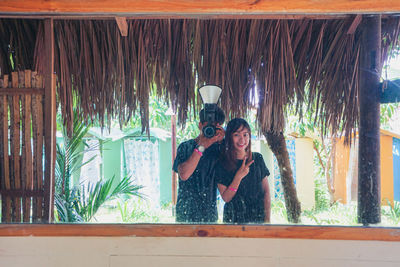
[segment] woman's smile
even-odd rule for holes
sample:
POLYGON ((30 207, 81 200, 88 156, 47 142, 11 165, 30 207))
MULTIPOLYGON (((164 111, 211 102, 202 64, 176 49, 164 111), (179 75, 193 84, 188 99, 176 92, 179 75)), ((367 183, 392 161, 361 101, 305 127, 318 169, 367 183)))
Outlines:
POLYGON ((250 134, 248 130, 242 126, 237 130, 237 131, 233 133, 232 137, 235 150, 241 154, 246 151, 247 146, 248 148, 250 138, 250 134))

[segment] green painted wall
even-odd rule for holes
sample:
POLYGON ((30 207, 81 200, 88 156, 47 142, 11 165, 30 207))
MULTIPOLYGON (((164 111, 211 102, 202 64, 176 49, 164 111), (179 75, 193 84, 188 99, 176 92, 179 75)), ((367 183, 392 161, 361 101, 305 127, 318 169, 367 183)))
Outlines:
MULTIPOLYGON (((114 188, 126 174, 124 143, 124 138, 111 142, 113 141, 100 141, 100 147, 99 147, 102 159, 101 164, 99 167, 102 179, 106 180, 111 179, 115 174, 114 188)), ((151 136, 150 140, 154 143, 158 139, 159 166, 160 188, 160 203, 161 205, 170 203, 172 199, 172 186, 171 182, 172 174, 172 163, 171 142, 171 138, 168 138, 164 141, 151 136)), ((73 173, 73 184, 77 185, 79 184, 80 172, 73 173)), ((147 137, 140 137, 136 140, 147 139, 147 137)), ((58 138, 57 141, 62 143, 62 138, 58 138)), ((79 159, 83 161, 83 154, 79 159)), ((83 145, 81 145, 80 150, 84 149, 83 145)))
POLYGON ((115 177, 113 186, 115 186, 121 181, 122 177, 122 161, 123 139, 120 139, 113 142, 111 141, 107 141, 102 144, 102 173, 104 180, 111 179, 114 175, 115 177))
POLYGON ((160 188, 160 203, 161 205, 169 203, 172 201, 172 180, 171 182, 172 176, 172 163, 171 142, 171 138, 167 138, 166 141, 159 140, 159 166, 160 188))

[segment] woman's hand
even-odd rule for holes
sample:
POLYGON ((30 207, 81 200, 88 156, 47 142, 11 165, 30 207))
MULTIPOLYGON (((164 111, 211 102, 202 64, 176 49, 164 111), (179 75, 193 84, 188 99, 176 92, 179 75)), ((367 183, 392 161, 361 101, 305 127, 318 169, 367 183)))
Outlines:
POLYGON ((240 185, 242 179, 249 173, 249 169, 250 165, 255 161, 253 160, 251 161, 246 164, 246 159, 245 157, 241 166, 238 171, 237 171, 233 180, 231 184, 227 188, 225 185, 219 184, 218 183, 218 188, 220 192, 221 196, 225 202, 230 202, 235 195, 240 185))
POLYGON ((242 180, 249 172, 249 169, 250 165, 255 161, 253 160, 252 160, 246 164, 246 159, 248 158, 244 158, 243 162, 241 166, 238 170, 235 175, 238 179, 242 180))

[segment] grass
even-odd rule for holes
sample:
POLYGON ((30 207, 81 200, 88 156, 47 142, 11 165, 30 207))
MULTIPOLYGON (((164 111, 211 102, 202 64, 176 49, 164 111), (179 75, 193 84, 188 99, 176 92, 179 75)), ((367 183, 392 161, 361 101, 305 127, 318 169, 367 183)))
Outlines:
MULTIPOLYGON (((149 201, 141 199, 128 199, 126 200, 118 199, 112 201, 106 206, 101 208, 95 218, 89 222, 94 223, 175 223, 175 218, 172 212, 172 205, 166 205, 162 207, 152 207, 149 201)), ((353 202, 349 204, 344 204, 337 202, 325 209, 311 209, 303 210, 301 217, 301 224, 305 225, 362 226, 357 221, 357 203, 353 202)), ((400 227, 400 202, 396 201, 390 205, 382 205, 381 223, 376 226, 389 227, 400 227)), ((277 199, 272 201, 271 206, 271 224, 289 224, 286 215, 286 210, 283 199, 277 199)), ((222 224, 222 219, 217 222, 222 224)))
POLYGON ((172 214, 172 205, 167 205, 160 207, 155 207, 151 205, 151 202, 144 199, 131 198, 125 199, 120 198, 112 201, 99 210, 98 214, 95 219, 90 222, 97 223, 175 223, 175 218, 172 214))
MULTIPOLYGON (((151 202, 145 199, 129 198, 123 199, 119 198, 110 202, 109 204, 99 210, 98 215, 90 222, 113 223, 174 223, 175 221, 171 204, 165 205, 161 207, 155 207, 151 205, 151 202)), ((351 226, 362 226, 357 221, 357 203, 354 201, 348 204, 343 204, 339 202, 329 204, 329 194, 325 193, 323 183, 316 182, 316 199, 314 208, 303 210, 301 217, 301 224, 306 225, 320 225, 351 226)), ((381 222, 378 226, 389 227, 396 227, 400 226, 400 202, 394 201, 394 204, 386 200, 386 205, 382 205, 381 222)), ((288 224, 287 215, 285 205, 283 198, 272 199, 271 208, 271 224, 288 224)), ((223 202, 219 207, 219 214, 221 215, 223 211, 223 202)), ((218 223, 222 223, 222 216, 220 216, 218 223)))

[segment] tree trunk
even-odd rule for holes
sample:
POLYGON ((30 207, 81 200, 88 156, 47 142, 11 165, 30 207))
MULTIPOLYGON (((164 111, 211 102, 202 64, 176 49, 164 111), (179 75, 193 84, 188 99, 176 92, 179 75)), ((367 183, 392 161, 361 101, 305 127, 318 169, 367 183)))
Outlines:
POLYGON ((279 166, 281 177, 281 182, 283 187, 284 193, 285 203, 287 211, 288 220, 289 222, 298 223, 300 222, 301 206, 298 200, 291 167, 289 159, 289 155, 287 149, 285 139, 282 133, 276 134, 278 133, 268 132, 264 134, 267 140, 269 146, 276 158, 279 166))

